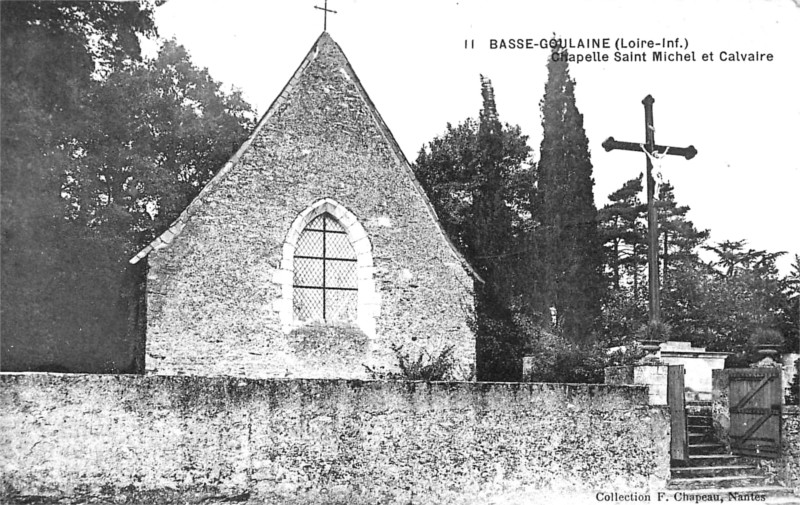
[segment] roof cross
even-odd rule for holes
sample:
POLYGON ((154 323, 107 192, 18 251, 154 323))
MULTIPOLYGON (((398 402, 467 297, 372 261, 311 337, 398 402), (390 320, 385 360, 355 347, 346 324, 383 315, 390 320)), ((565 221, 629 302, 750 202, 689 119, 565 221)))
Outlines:
POLYGON ((324 31, 327 31, 327 14, 328 12, 337 13, 337 11, 328 9, 327 6, 327 0, 325 0, 325 2, 324 7, 314 6, 315 9, 323 10, 324 12, 324 31))
POLYGON ((645 143, 622 142, 610 137, 601 144, 607 152, 616 149, 637 152, 644 152, 646 156, 647 182, 648 234, 649 242, 648 255, 649 277, 649 307, 650 323, 656 323, 660 321, 660 296, 658 250, 658 226, 654 198, 655 181, 652 174, 653 160, 669 155, 683 156, 687 160, 691 159, 698 153, 692 145, 685 148, 657 145, 654 138, 653 109, 654 98, 649 95, 642 100, 645 111, 645 143))

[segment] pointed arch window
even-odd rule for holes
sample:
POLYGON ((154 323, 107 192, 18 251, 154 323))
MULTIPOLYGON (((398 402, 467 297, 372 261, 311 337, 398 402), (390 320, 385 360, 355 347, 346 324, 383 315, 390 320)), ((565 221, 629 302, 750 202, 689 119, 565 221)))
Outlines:
POLYGON ((357 316, 358 294, 357 269, 357 256, 344 228, 331 214, 324 212, 309 222, 299 237, 294 257, 293 306, 294 316, 297 321, 355 321, 357 316))

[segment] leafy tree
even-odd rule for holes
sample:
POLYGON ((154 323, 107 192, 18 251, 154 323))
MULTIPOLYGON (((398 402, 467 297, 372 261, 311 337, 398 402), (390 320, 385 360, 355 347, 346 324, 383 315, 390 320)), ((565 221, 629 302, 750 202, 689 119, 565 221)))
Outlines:
MULTIPOLYGON (((575 105, 575 81, 570 77, 565 55, 548 60, 549 76, 541 103, 543 135, 539 165, 538 208, 541 224, 539 235, 544 283, 545 309, 553 308, 556 318, 556 327, 576 342, 591 342, 593 326, 600 314, 603 285, 602 268, 603 264, 602 247, 598 230, 597 213, 594 205, 592 167, 582 116, 575 105)), ((561 50, 554 48, 554 54, 561 50)))
POLYGON ((530 150, 519 128, 501 124, 497 113, 493 89, 489 80, 482 77, 483 105, 478 122, 469 119, 454 128, 449 124, 444 136, 436 138, 420 151, 414 169, 439 215, 448 234, 484 279, 486 283, 476 283, 476 317, 475 330, 478 337, 478 354, 477 373, 479 380, 516 380, 521 372, 521 338, 513 323, 513 296, 526 291, 523 282, 530 278, 518 274, 527 258, 522 249, 525 245, 524 231, 530 220, 529 207, 535 180, 528 161, 530 150))
POLYGON ((60 148, 65 140, 81 130, 83 123, 74 120, 84 112, 86 91, 98 76, 127 61, 140 58, 138 36, 154 35, 152 11, 136 3, 86 2, 44 2, 4 2, 0 4, 1 36, 0 67, 4 79, 0 93, 3 169, 3 214, 11 219, 5 223, 26 219, 40 213, 47 219, 60 211, 59 191, 61 182, 59 168, 64 162, 60 148))
POLYGON ((138 37, 155 34, 151 8, 137 3, 86 2, 1 2, 0 9, 0 75, 4 76, 0 92, 0 141, 2 241, 0 248, 0 324, 2 369, 85 369, 93 363, 97 370, 122 370, 132 366, 127 360, 136 353, 124 339, 126 320, 134 315, 127 303, 136 296, 134 288, 122 295, 115 284, 105 282, 111 274, 126 282, 128 272, 113 266, 107 260, 120 252, 114 244, 100 240, 87 245, 82 238, 93 233, 85 229, 76 229, 64 220, 66 205, 60 196, 63 170, 71 161, 63 146, 81 130, 87 91, 102 75, 126 61, 136 61, 140 56, 138 37), (99 348, 116 338, 126 359, 112 364, 99 348), (106 304, 112 318, 101 318, 94 309, 97 303, 106 304), (64 356, 71 354, 69 367, 63 367, 64 356), (97 336, 87 343, 86 334, 97 336))
POLYGON ((110 74, 101 85, 93 86, 86 99, 91 105, 85 117, 85 125, 80 135, 70 139, 67 152, 73 161, 65 171, 62 194, 70 205, 70 217, 85 226, 103 228, 108 235, 118 235, 137 250, 168 226, 236 150, 252 127, 252 110, 237 92, 226 94, 207 72, 193 65, 186 50, 173 40, 165 42, 155 60, 131 64, 110 74))
POLYGON ((514 294, 525 290, 522 286, 514 287, 520 280, 513 272, 525 262, 524 234, 530 227, 531 214, 529 208, 535 186, 535 173, 530 166, 530 149, 519 127, 501 124, 497 114, 493 89, 489 80, 482 77, 483 106, 479 120, 468 119, 455 127, 448 123, 445 134, 428 143, 420 152, 414 166, 414 171, 427 193, 447 233, 459 249, 486 280, 492 290, 507 301, 514 294))
POLYGON ((484 101, 479 120, 468 119, 454 127, 448 123, 445 134, 436 137, 420 150, 413 168, 418 179, 423 186, 451 240, 472 263, 482 268, 496 262, 497 249, 499 243, 505 242, 508 250, 507 237, 519 235, 528 224, 530 217, 528 208, 535 185, 535 172, 530 169, 530 149, 527 144, 527 136, 522 134, 519 127, 500 123, 497 113, 490 81, 482 78, 482 93, 484 101), (490 237, 491 226, 500 226, 507 240, 497 240, 490 237), (486 219, 485 214, 499 216, 482 227, 475 227, 476 220, 486 219), (481 202, 488 197, 491 203, 481 202))
POLYGON ((748 349, 748 342, 755 333, 769 329, 779 330, 786 337, 790 316, 787 312, 785 285, 778 273, 774 261, 783 253, 769 253, 765 251, 745 250, 746 241, 727 241, 706 247, 717 252, 718 259, 709 263, 687 263, 674 271, 673 290, 665 292, 665 315, 678 339, 688 340, 713 350, 739 353, 741 357, 728 360, 730 365, 740 363, 748 349))
POLYGON ((783 279, 784 291, 786 295, 782 310, 784 316, 785 326, 784 330, 787 338, 787 346, 786 350, 790 352, 798 352, 800 349, 800 255, 795 254, 790 273, 783 279))
POLYGON ((144 263, 131 268, 127 263, 130 253, 173 219, 180 204, 187 201, 234 150, 234 138, 241 138, 250 124, 243 118, 250 110, 237 96, 225 97, 205 72, 192 68, 184 49, 167 42, 157 62, 141 62, 138 37, 154 35, 151 9, 138 3, 3 2, 0 6, 2 17, 2 272, 2 360, 1 369, 107 372, 132 372, 141 370, 143 354, 143 324, 144 263))

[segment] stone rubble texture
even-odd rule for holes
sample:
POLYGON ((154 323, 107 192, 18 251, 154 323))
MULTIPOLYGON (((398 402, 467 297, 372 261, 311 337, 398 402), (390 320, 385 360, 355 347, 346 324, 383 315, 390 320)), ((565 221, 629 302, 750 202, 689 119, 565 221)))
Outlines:
POLYGON ((795 489, 796 493, 800 495, 800 405, 783 406, 782 423, 781 429, 783 442, 782 449, 782 453, 778 475, 782 482, 786 485, 795 489))
POLYGON ((426 352, 433 357, 451 345, 456 363, 454 379, 469 378, 474 368, 475 338, 469 326, 474 310, 473 289, 474 275, 446 237, 405 158, 337 44, 324 32, 243 148, 210 183, 169 230, 131 261, 149 261, 146 367, 149 373, 271 378, 370 378, 366 367, 379 372, 397 372, 398 359, 390 346, 401 346, 412 358, 426 352), (365 300, 358 302, 363 324, 341 325, 321 324, 292 329, 285 323, 292 309, 284 287, 294 273, 286 270, 287 232, 300 213, 325 197, 351 211, 370 238, 354 237, 357 253, 370 246, 373 265, 359 265, 359 286, 375 287, 365 300))
POLYGON ((648 405, 645 387, 566 384, 389 382, 349 380, 265 380, 213 377, 0 374, 0 402, 5 410, 0 420, 0 500, 38 495, 71 496, 88 489, 104 490, 111 495, 177 492, 184 496, 248 494, 255 503, 511 503, 543 496, 544 490, 556 496, 616 490, 646 491, 663 488, 669 475, 669 418, 666 408, 648 405))

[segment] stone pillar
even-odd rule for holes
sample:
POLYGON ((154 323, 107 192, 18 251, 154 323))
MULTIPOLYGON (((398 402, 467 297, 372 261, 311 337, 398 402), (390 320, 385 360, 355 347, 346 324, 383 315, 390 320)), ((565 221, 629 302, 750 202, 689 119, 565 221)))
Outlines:
POLYGON ((523 357, 523 365, 522 378, 522 382, 531 382, 531 377, 533 370, 533 357, 523 357))
POLYGON ((729 382, 729 375, 727 370, 719 369, 712 371, 712 425, 716 439, 725 444, 728 451, 730 451, 730 440, 729 436, 730 426, 729 382))
POLYGON ((649 404, 654 405, 667 405, 667 386, 668 366, 664 364, 639 364, 637 365, 629 365, 614 367, 609 367, 605 369, 605 383, 617 385, 648 385, 649 404))
POLYGON ((782 365, 782 375, 784 392, 784 396, 789 395, 789 389, 793 381, 795 376, 800 368, 800 354, 796 353, 789 353, 781 356, 780 361, 782 365))

